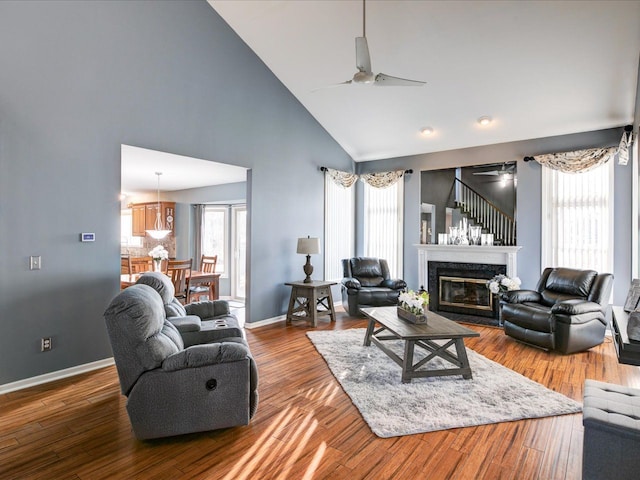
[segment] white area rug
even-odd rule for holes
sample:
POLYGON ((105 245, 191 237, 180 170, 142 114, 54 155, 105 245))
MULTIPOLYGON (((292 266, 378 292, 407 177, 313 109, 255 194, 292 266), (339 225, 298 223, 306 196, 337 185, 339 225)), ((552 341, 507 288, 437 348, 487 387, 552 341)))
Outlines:
MULTIPOLYGON (((467 348, 473 379, 465 381, 460 375, 415 379, 409 384, 401 384, 401 368, 373 344, 369 347, 362 346, 366 329, 352 329, 336 331, 309 331, 307 335, 324 358, 330 369, 374 433, 383 438, 455 428, 531 418, 536 418, 581 412, 582 404, 553 391, 467 348)), ((431 368, 451 368, 451 364, 439 358, 431 360, 427 365, 431 368)), ((402 353, 401 342, 392 342, 395 352, 402 353)), ((414 362, 420 358, 421 348, 416 348, 414 362)))

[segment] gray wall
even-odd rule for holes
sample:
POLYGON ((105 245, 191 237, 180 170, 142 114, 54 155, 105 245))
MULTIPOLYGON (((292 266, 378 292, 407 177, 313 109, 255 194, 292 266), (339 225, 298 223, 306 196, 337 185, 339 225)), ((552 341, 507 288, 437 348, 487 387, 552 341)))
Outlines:
MULTIPOLYGON (((391 170, 413 169, 415 173, 405 176, 404 277, 411 288, 418 288, 418 255, 415 246, 419 241, 420 171, 499 162, 517 161, 517 231, 518 245, 523 246, 518 255, 518 272, 524 287, 535 287, 541 271, 541 166, 535 162, 523 162, 525 156, 587 148, 618 145, 623 129, 621 128, 493 145, 376 161, 357 163, 357 174, 391 170)), ((632 189, 631 160, 627 166, 619 166, 616 162, 614 201, 615 216, 614 237, 614 303, 621 304, 625 300, 631 277, 631 249, 638 246, 631 246, 631 190, 632 189)), ((358 195, 358 214, 362 216, 362 196, 358 195)), ((362 238, 357 243, 359 249, 357 253, 362 255, 362 238)))
MULTIPOLYGON (((255 321, 280 315, 285 311, 288 291, 284 283, 300 276, 301 259, 295 252, 296 237, 323 234, 323 176, 317 168, 321 165, 352 171, 353 162, 205 1, 162 1, 20 2, 4 1, 0 3, 0 260, 0 308, 3 333, 0 337, 0 385, 112 356, 101 313, 119 289, 120 211, 120 147, 126 144, 250 168, 248 186, 250 270, 247 319, 255 321), (28 256, 42 255, 42 271, 28 271, 28 256), (53 336, 53 351, 40 354, 39 343, 42 336, 53 336), (97 241, 86 245, 78 241, 79 232, 96 232, 97 241)), ((317 264, 318 277, 322 275, 322 261, 317 264)))

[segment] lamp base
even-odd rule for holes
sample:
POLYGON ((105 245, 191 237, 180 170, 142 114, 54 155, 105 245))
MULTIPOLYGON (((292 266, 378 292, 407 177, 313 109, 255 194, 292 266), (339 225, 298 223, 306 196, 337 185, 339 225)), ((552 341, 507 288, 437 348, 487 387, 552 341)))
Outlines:
POLYGON ((312 283, 311 275, 313 272, 313 267, 311 263, 310 262, 310 255, 307 255, 306 263, 303 267, 304 273, 306 274, 306 278, 304 279, 303 283, 312 283))

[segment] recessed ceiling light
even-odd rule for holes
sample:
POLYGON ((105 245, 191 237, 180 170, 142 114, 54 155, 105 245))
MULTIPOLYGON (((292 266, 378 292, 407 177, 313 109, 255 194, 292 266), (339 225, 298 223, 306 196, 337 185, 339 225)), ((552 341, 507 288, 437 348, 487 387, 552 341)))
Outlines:
POLYGON ((489 125, 492 121, 492 118, 489 116, 483 116, 479 118, 477 120, 480 125, 485 126, 489 125))
POLYGON ((434 129, 431 127, 425 127, 421 129, 420 132, 423 136, 428 136, 434 133, 434 129))

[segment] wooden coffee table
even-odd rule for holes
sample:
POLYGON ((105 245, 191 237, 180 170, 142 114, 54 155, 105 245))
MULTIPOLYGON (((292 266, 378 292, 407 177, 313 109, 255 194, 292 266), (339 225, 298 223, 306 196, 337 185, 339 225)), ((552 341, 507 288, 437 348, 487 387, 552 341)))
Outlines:
POLYGON ((369 322, 364 341, 364 346, 370 346, 371 341, 402 368, 402 383, 410 383, 413 378, 454 375, 462 375, 464 379, 472 379, 472 374, 464 343, 464 338, 471 337, 477 337, 481 334, 432 312, 427 312, 428 324, 412 324, 399 318, 395 307, 373 307, 360 309, 362 313, 368 318, 369 322), (435 357, 439 357, 456 366, 456 368, 442 369, 420 369, 428 362, 435 357), (402 340, 404 344, 404 358, 402 358, 386 346, 383 342, 393 340, 402 340), (428 352, 427 356, 414 364, 414 351, 416 346, 428 352), (446 350, 454 344, 456 353, 446 350), (375 329, 376 324, 380 324, 380 328, 375 329), (435 342, 435 340, 444 340, 444 342, 435 342))

